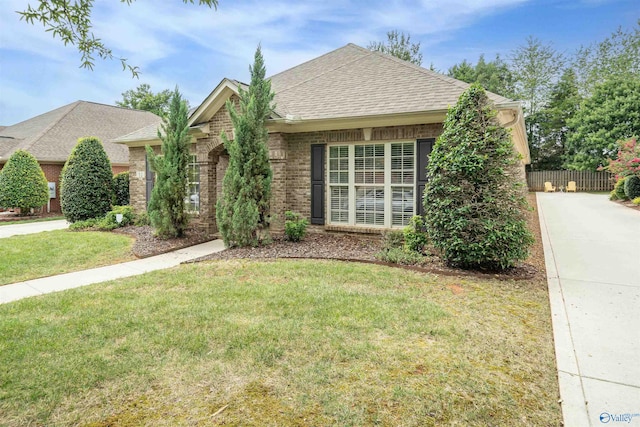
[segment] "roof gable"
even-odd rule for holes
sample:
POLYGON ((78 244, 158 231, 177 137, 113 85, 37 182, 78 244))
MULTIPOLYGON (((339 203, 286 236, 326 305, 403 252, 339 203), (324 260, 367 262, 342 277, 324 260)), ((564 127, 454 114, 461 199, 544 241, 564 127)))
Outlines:
MULTIPOLYGON (((280 116, 293 118, 299 120, 310 120, 438 111, 445 111, 450 106, 456 103, 461 93, 468 88, 468 84, 426 69, 383 53, 368 50, 352 44, 343 47, 308 62, 273 76, 271 80, 275 95, 276 111, 280 116)), ((487 94, 496 103, 510 102, 508 99, 492 93, 487 94)))
POLYGON ((28 151, 40 161, 65 162, 79 138, 90 136, 96 136, 102 141, 106 152, 112 163, 123 164, 128 163, 128 150, 124 147, 108 142, 116 137, 159 121, 159 117, 149 112, 129 109, 84 101, 77 101, 67 105, 6 128, 0 132, 0 157, 5 161, 16 149, 22 149, 28 151))

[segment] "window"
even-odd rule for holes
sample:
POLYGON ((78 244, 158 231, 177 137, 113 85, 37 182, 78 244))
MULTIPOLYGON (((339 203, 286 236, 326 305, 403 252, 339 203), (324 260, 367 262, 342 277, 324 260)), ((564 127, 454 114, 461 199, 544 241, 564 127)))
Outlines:
POLYGON ((407 225, 414 212, 414 178, 415 180, 414 166, 415 162, 414 143, 399 143, 397 144, 391 144, 391 177, 392 207, 391 220, 392 226, 402 226, 407 225))
POLYGON ((331 222, 340 223, 348 223, 349 219, 348 211, 349 205, 348 196, 349 186, 348 188, 349 178, 349 161, 348 156, 350 147, 344 146, 338 147, 330 147, 329 152, 329 171, 330 195, 331 222))
POLYGON ((328 175, 329 187, 329 218, 331 223, 340 224, 387 227, 407 225, 415 210, 414 190, 415 186, 415 145, 412 141, 401 143, 383 143, 342 146, 330 146, 328 175))
POLYGON ((200 207, 199 199, 200 189, 200 167, 197 161, 196 155, 190 155, 187 167, 187 188, 185 202, 186 210, 191 213, 199 213, 200 207))

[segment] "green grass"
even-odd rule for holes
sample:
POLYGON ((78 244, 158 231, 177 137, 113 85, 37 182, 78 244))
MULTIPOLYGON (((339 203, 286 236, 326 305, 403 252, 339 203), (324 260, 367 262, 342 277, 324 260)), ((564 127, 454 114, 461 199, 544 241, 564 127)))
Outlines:
POLYGON ((322 261, 284 261, 268 262, 218 261, 181 267, 131 278, 18 301, 0 307, 0 425, 168 426, 223 425, 239 426, 368 425, 418 426, 561 425, 548 298, 544 282, 505 282, 435 277, 383 266, 322 261))
POLYGON ((14 236, 0 240, 2 255, 0 259, 0 285, 18 282, 53 275, 111 264, 134 259, 130 249, 134 240, 129 237, 113 233, 87 232, 72 232, 65 230, 57 230, 26 235, 14 236))
POLYGON ((63 220, 66 218, 63 216, 56 216, 54 217, 49 217, 34 219, 27 219, 11 221, 0 221, 0 226, 8 225, 23 224, 30 223, 43 222, 59 220, 63 220))

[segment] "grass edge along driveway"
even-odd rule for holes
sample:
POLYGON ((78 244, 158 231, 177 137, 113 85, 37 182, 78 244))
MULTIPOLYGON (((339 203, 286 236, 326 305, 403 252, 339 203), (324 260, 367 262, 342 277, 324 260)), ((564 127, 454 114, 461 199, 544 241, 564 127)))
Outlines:
POLYGON ((561 421, 546 282, 506 282, 427 275, 384 266, 315 260, 256 262, 237 260, 200 263, 0 305, 0 425, 81 425, 99 427, 111 425, 241 425, 245 426, 354 425, 438 426, 443 425, 560 425, 561 421))
POLYGON ((0 285, 7 284, 113 264, 135 259, 131 251, 133 239, 127 236, 115 233, 93 232, 73 232, 66 230, 57 230, 32 234, 15 236, 0 239, 2 247, 2 255, 0 259, 0 285))

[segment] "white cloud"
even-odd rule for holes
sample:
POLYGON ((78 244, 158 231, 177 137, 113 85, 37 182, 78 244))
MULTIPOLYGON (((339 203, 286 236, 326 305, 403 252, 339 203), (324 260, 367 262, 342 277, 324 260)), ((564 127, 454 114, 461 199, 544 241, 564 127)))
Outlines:
POLYGON ((80 57, 74 47, 64 47, 39 25, 32 26, 20 21, 13 11, 26 8, 24 0, 2 0, 0 6, 3 24, 0 28, 0 54, 3 58, 0 73, 0 124, 9 124, 28 118, 44 108, 52 108, 80 99, 111 103, 120 98, 121 93, 142 83, 150 83, 153 90, 171 89, 177 84, 193 106, 201 101, 224 76, 248 81, 248 68, 258 43, 262 44, 268 74, 271 75, 351 42, 364 46, 375 40, 385 40, 387 31, 394 29, 411 33, 413 40, 421 42, 424 49, 453 35, 455 30, 484 16, 517 6, 526 0, 361 0, 344 1, 340 0, 308 1, 273 0, 221 1, 217 10, 183 3, 179 0, 138 0, 129 5, 113 0, 96 0, 92 18, 95 35, 111 48, 115 57, 125 57, 130 64, 141 67, 141 80, 131 79, 131 73, 122 72, 119 61, 103 61, 98 58, 93 72, 78 68, 80 57), (27 105, 38 104, 28 113, 27 105))

